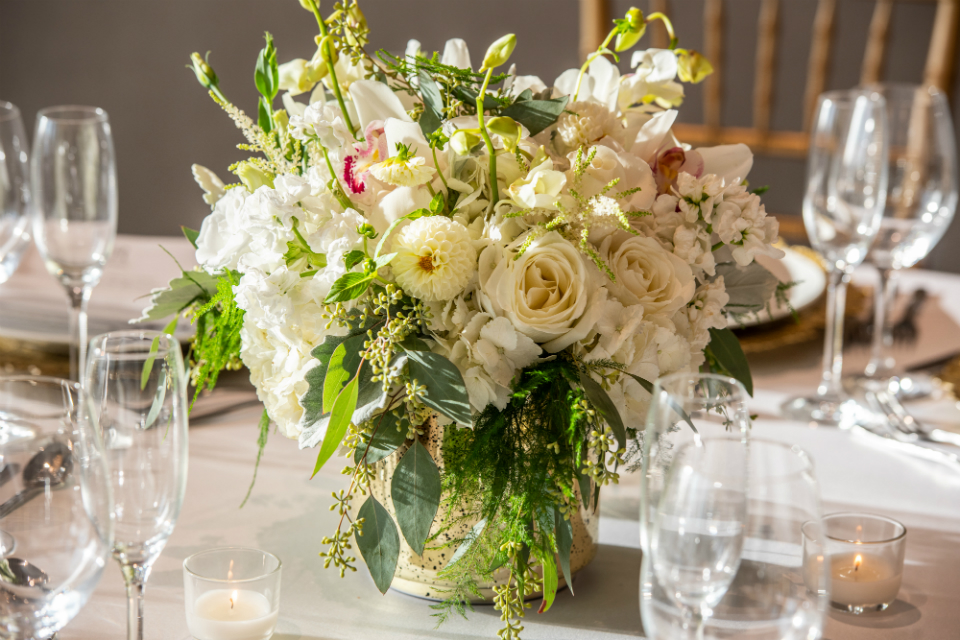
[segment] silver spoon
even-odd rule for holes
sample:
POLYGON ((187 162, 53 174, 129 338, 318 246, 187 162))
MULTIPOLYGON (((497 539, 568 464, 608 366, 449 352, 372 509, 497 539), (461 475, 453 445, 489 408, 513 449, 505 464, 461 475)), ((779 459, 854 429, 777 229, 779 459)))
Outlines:
POLYGON ((58 441, 52 441, 32 457, 23 470, 23 489, 6 501, 0 507, 0 520, 30 500, 44 492, 48 487, 52 488, 63 484, 71 473, 73 464, 71 451, 67 445, 58 441))

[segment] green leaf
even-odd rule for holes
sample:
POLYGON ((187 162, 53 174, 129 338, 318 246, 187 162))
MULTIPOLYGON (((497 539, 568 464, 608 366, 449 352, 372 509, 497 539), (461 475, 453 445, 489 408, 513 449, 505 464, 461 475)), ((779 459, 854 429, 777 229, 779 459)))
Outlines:
POLYGON ((755 262, 746 267, 741 267, 735 263, 716 264, 716 274, 724 278, 725 289, 729 296, 728 308, 733 307, 735 312, 754 311, 760 311, 771 301, 776 291, 779 279, 759 263, 755 262))
POLYGON ((258 125, 264 132, 269 133, 272 131, 273 127, 272 119, 270 113, 270 108, 265 98, 261 96, 258 102, 258 125))
POLYGON ((605 390, 586 373, 580 372, 580 384, 584 391, 588 401, 610 427, 617 439, 619 449, 626 449, 626 431, 620 415, 616 407, 605 390))
POLYGON ((720 329, 710 328, 711 340, 707 347, 714 357, 716 361, 729 375, 742 383, 748 393, 752 398, 753 392, 753 382, 748 362, 736 335, 728 328, 720 329))
POLYGON ((543 613, 549 610, 554 602, 558 587, 558 579, 557 568, 552 554, 546 554, 546 557, 540 558, 542 570, 543 588, 543 602, 537 613, 543 613))
POLYGON ((279 73, 277 59, 277 55, 272 36, 268 31, 265 35, 266 46, 259 52, 255 72, 255 84, 260 94, 271 102, 276 96, 279 90, 279 73))
POLYGON ((199 231, 191 229, 185 226, 181 226, 181 229, 184 235, 195 249, 197 248, 197 239, 199 235, 199 231))
POLYGON ((324 301, 327 304, 352 300, 357 298, 363 294, 369 286, 370 282, 375 276, 357 272, 348 272, 336 280, 332 286, 330 291, 324 301))
POLYGON ((574 593, 570 568, 570 558, 573 540, 572 524, 570 520, 563 517, 559 510, 555 510, 555 534, 557 549, 557 553, 562 573, 567 586, 573 596, 574 593))
POLYGON ((375 258, 374 263, 374 269, 378 270, 386 266, 396 257, 397 253, 395 252, 375 258))
POLYGON ((591 479, 589 475, 581 473, 578 478, 578 482, 581 496, 581 501, 585 509, 590 510, 592 492, 591 479))
POLYGON ((399 345, 406 351, 414 350, 419 351, 430 351, 430 346, 422 339, 418 336, 414 335, 408 335, 399 345))
POLYGON ((337 450, 345 435, 355 409, 357 405, 358 389, 358 377, 354 377, 340 392, 334 402, 326 432, 320 449, 315 467, 311 479, 321 469, 326 462, 337 450))
POLYGON ((253 475, 247 492, 240 506, 241 510, 248 500, 255 485, 259 464, 268 439, 270 420, 266 408, 262 414, 258 427, 259 433, 257 441, 258 449, 253 475))
POLYGON ((447 563, 446 567, 452 567, 465 555, 481 535, 486 525, 487 520, 485 518, 478 521, 467 535, 454 554, 447 563))
POLYGON ((331 411, 334 403, 344 384, 348 382, 351 378, 357 375, 357 371, 349 371, 344 368, 344 362, 347 352, 347 341, 339 345, 334 351, 330 358, 323 384, 323 413, 327 413, 331 411))
POLYGON ((418 76, 418 82, 422 99, 424 104, 424 112, 421 116, 419 123, 425 136, 428 136, 442 125, 442 115, 444 108, 442 96, 438 85, 425 70, 420 70, 418 76))
POLYGON ((144 423, 143 429, 148 429, 156 422, 164 403, 167 386, 166 380, 168 376, 166 366, 159 370, 156 392, 150 409, 144 423))
POLYGON ((649 393, 653 393, 654 384, 650 382, 633 374, 626 372, 622 372, 634 379, 643 388, 649 393))
MULTIPOLYGON (((668 396, 667 401, 678 415, 690 426, 694 433, 699 433, 688 414, 686 413, 681 405, 668 396)), ((648 381, 628 372, 622 372, 629 376, 639 383, 649 393, 653 394, 654 385, 648 381)))
POLYGON ((461 424, 470 424, 472 420, 471 408, 462 375, 455 365, 441 355, 430 351, 408 350, 409 366, 409 378, 426 387, 426 392, 418 398, 426 405, 461 424))
POLYGON ((534 100, 518 101, 501 111, 499 115, 510 117, 520 123, 528 129, 531 135, 535 135, 547 128, 556 121, 567 105, 568 97, 564 96, 559 98, 548 100, 534 100))
POLYGON ((356 543, 376 585, 382 594, 387 592, 393 579, 399 554, 400 542, 397 528, 386 509, 371 495, 358 510, 357 517, 364 520, 362 535, 355 535, 356 543))
MULTIPOLYGON (((141 391, 144 390, 150 377, 152 370, 153 364, 159 351, 159 346, 160 336, 155 336, 151 343, 151 347, 148 353, 148 357, 144 363, 141 374, 141 391)), ((161 333, 171 335, 175 333, 179 319, 179 315, 176 315, 166 326, 161 333)))
POLYGON ((380 461, 393 453, 404 443, 407 430, 403 428, 398 428, 398 418, 391 412, 385 412, 373 418, 375 430, 367 447, 356 447, 354 455, 354 463, 358 464, 365 458, 366 465, 380 461))
POLYGON ((441 488, 440 474, 436 464, 424 446, 416 438, 412 446, 405 452, 394 472, 391 484, 391 492, 399 526, 408 544, 418 555, 422 555, 426 540, 440 504, 441 488))
POLYGON ((178 314, 194 302, 205 302, 215 295, 217 291, 217 277, 202 271, 182 272, 182 275, 170 281, 167 289, 156 289, 151 294, 151 304, 144 311, 138 321, 157 320, 166 318, 173 314, 178 314))
POLYGON ((392 222, 377 244, 375 252, 375 257, 379 257, 386 240, 394 229, 403 222, 407 220, 415 220, 425 215, 430 215, 430 211, 427 209, 418 209, 392 222))
POLYGON ((352 250, 344 256, 344 260, 347 270, 350 270, 358 264, 362 262, 366 257, 365 253, 361 250, 352 250))

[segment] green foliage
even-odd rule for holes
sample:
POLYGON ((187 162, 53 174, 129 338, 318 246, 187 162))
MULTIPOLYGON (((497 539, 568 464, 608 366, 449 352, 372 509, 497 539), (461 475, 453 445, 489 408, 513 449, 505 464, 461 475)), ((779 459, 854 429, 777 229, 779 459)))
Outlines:
POLYGON ((357 407, 359 388, 359 372, 339 393, 331 408, 329 420, 311 479, 318 472, 339 447, 351 422, 353 414, 357 407))
POLYGON ((714 371, 733 377, 742 383, 749 394, 753 396, 753 384, 749 364, 736 336, 729 328, 720 329, 710 328, 711 340, 705 351, 708 362, 714 371))
POLYGON ((555 533, 558 558, 563 576, 567 586, 572 595, 574 593, 570 566, 570 558, 573 539, 572 524, 568 518, 564 518, 559 511, 555 511, 555 533))
POLYGON ((418 395, 418 400, 449 418, 463 424, 470 424, 472 418, 470 406, 465 384, 458 368, 442 355, 430 351, 410 350, 406 354, 409 359, 409 379, 425 387, 425 392, 418 395))
POLYGON ((553 99, 532 99, 532 93, 528 90, 524 90, 514 103, 500 111, 500 115, 510 117, 526 127, 532 135, 536 135, 554 123, 563 112, 569 100, 568 95, 553 99))
POLYGON ((181 226, 181 229, 184 235, 195 249, 197 248, 197 239, 199 235, 199 231, 191 229, 185 226, 181 226))
POLYGON ((394 472, 391 484, 391 494, 397 517, 397 522, 408 544, 418 555, 422 555, 427 538, 440 504, 441 492, 441 476, 436 464, 426 448, 415 438, 412 445, 403 455, 394 472))
POLYGON ((408 423, 399 419, 395 412, 385 411, 373 419, 375 427, 365 448, 359 446, 355 449, 354 458, 355 465, 361 463, 372 464, 379 461, 393 453, 405 442, 408 423))
POLYGON ((626 448, 626 431, 618 411, 609 396, 600 384, 591 379, 588 373, 580 372, 579 382, 590 404, 596 409, 611 428, 616 436, 619 448, 626 448))
POLYGON ((257 441, 258 449, 253 475, 247 492, 240 506, 241 510, 250 496, 255 485, 258 470, 262 455, 266 446, 269 432, 270 420, 266 410, 264 410, 261 417, 258 427, 259 433, 257 441))
POLYGON ((396 526, 386 510, 371 494, 358 511, 358 517, 362 519, 365 525, 362 534, 356 536, 357 545, 371 574, 377 587, 381 593, 386 593, 392 581, 396 568, 400 545, 400 541, 396 526))
POLYGON ((245 312, 237 306, 232 288, 238 283, 238 275, 228 270, 217 281, 217 293, 195 311, 195 319, 197 327, 192 353, 195 364, 193 376, 195 388, 194 403, 204 388, 212 390, 215 386, 220 372, 228 368, 240 368, 241 331, 245 312))

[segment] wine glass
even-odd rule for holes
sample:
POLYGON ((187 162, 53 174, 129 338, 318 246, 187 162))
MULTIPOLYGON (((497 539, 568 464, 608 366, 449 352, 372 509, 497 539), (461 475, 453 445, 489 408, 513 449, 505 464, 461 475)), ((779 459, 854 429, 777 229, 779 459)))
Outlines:
POLYGON ((101 577, 111 550, 113 513, 107 467, 99 434, 87 413, 79 384, 54 378, 24 376, 0 378, 0 432, 10 427, 29 436, 0 440, 0 454, 6 464, 0 491, 0 525, 16 542, 16 549, 5 548, 0 565, 0 637, 16 639, 48 639, 72 620, 88 600, 101 577))
POLYGON ((653 518, 643 523, 650 531, 650 545, 644 549, 641 571, 641 609, 645 632, 650 639, 693 637, 700 639, 803 640, 820 637, 829 603, 829 582, 822 539, 822 517, 818 488, 810 459, 797 447, 753 438, 746 440, 739 434, 680 445, 670 462, 653 518), (701 616, 689 615, 690 601, 703 607, 701 616), (667 572, 659 567, 665 556, 667 572), (670 572, 673 565, 683 570, 670 572))
MULTIPOLYGON (((957 202, 957 151, 949 104, 944 94, 936 87, 905 84, 881 84, 870 87, 885 97, 889 132, 889 177, 887 197, 879 232, 867 259, 877 267, 880 285, 876 288, 872 356, 864 374, 869 378, 884 381, 895 374, 895 362, 888 350, 892 345, 892 312, 896 297, 896 272, 914 265, 924 258, 940 240, 954 218, 957 202)), ((921 389, 931 389, 928 379, 924 385, 911 374, 911 380, 901 379, 901 390, 915 393, 921 389)))
POLYGON ((29 219, 30 193, 28 171, 27 139, 19 110, 16 106, 8 102, 0 101, 0 284, 8 280, 17 269, 24 251, 29 243, 29 219))
POLYGON ((71 307, 70 321, 71 341, 70 346, 71 378, 79 381, 84 369, 83 364, 87 343, 87 304, 93 287, 99 282, 104 265, 112 252, 117 226, 117 187, 115 153, 107 113, 100 108, 80 106, 58 106, 43 109, 38 113, 31 162, 32 185, 35 198, 33 232, 36 244, 48 271, 58 279, 67 292, 71 307))
POLYGON ((812 133, 808 160, 807 187, 803 205, 804 223, 813 247, 824 257, 828 271, 827 319, 821 380, 815 395, 788 400, 781 408, 785 417, 827 425, 848 427, 859 415, 858 404, 846 395, 841 385, 843 330, 847 284, 853 269, 863 261, 878 231, 886 198, 887 176, 887 127, 885 99, 875 91, 851 90, 824 93, 820 96, 812 133))
POLYGON ((105 334, 91 339, 86 378, 86 388, 93 406, 92 412, 100 427, 110 468, 115 504, 116 531, 113 554, 120 565, 126 584, 128 603, 128 640, 143 640, 143 592, 151 569, 174 529, 184 497, 187 473, 187 381, 180 345, 172 336, 156 332, 125 331, 105 334))

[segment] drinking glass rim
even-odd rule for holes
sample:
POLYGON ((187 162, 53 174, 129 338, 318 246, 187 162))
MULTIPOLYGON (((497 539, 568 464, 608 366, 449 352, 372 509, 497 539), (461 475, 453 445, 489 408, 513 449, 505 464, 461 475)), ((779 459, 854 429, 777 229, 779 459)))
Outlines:
POLYGON ((135 360, 150 357, 164 357, 173 350, 175 344, 179 351, 180 342, 170 334, 154 330, 121 330, 97 335, 92 338, 89 343, 90 349, 88 359, 107 357, 114 360, 135 360), (153 340, 159 338, 156 352, 152 349, 148 352, 142 351, 127 353, 104 353, 102 343, 123 338, 135 338, 145 342, 149 340, 152 345, 153 340))
MULTIPOLYGON (((798 459, 803 463, 804 467, 798 470, 774 475, 770 474, 763 476, 770 479, 778 479, 787 478, 799 475, 805 471, 810 472, 816 471, 812 457, 801 446, 763 438, 756 438, 748 435, 744 438, 731 434, 730 436, 709 436, 703 437, 698 441, 702 444, 708 442, 744 442, 748 448, 754 443, 759 443, 765 446, 771 446, 783 450, 787 450, 795 454, 798 459)), ((695 440, 681 444, 678 450, 694 446, 699 446, 695 440)))
POLYGON ((85 105, 56 105, 41 109, 37 114, 37 121, 44 119, 69 124, 100 123, 104 123, 108 121, 108 115, 104 108, 85 105), (72 117, 54 115, 59 112, 72 112, 78 114, 72 117), (79 115, 86 112, 86 116, 79 115))
POLYGON ((8 101, 0 100, 0 122, 2 122, 20 117, 21 112, 16 105, 8 101))
POLYGON ((270 552, 250 547, 236 546, 218 547, 197 552, 184 559, 183 564, 183 569, 191 575, 208 582, 229 583, 245 583, 260 580, 280 572, 282 565, 281 560, 274 554, 270 552), (188 566, 189 562, 194 559, 207 554, 224 552, 225 551, 249 551, 259 553, 274 559, 277 564, 274 569, 256 577, 240 579, 213 578, 199 574, 188 566))
POLYGON ((72 381, 67 379, 54 376, 21 374, 13 375, 0 375, 0 384, 10 382, 29 382, 49 384, 68 388, 78 393, 80 392, 81 386, 79 382, 72 381))
POLYGON ((715 380, 731 386, 736 392, 736 396, 729 396, 741 402, 745 402, 746 395, 746 389, 740 381, 733 377, 712 373, 692 373, 678 372, 658 378, 654 383, 654 393, 658 390, 662 392, 670 393, 670 391, 664 388, 662 383, 677 380, 690 380, 694 379, 705 380, 715 380))
POLYGON ((821 519, 823 526, 825 538, 833 541, 861 545, 872 545, 887 544, 898 541, 906 536, 907 528, 904 524, 890 517, 877 514, 873 514, 864 512, 836 512, 829 514, 823 515, 821 519), (858 516, 883 521, 899 527, 902 531, 897 535, 893 537, 881 540, 863 541, 851 540, 832 536, 826 533, 826 529, 827 521, 838 516, 858 516))
POLYGON ((864 87, 856 87, 849 89, 837 89, 824 92, 818 96, 818 105, 828 100, 835 103, 840 103, 849 104, 855 97, 865 96, 869 98, 874 97, 878 97, 882 99, 883 97, 879 92, 868 85, 864 87))

